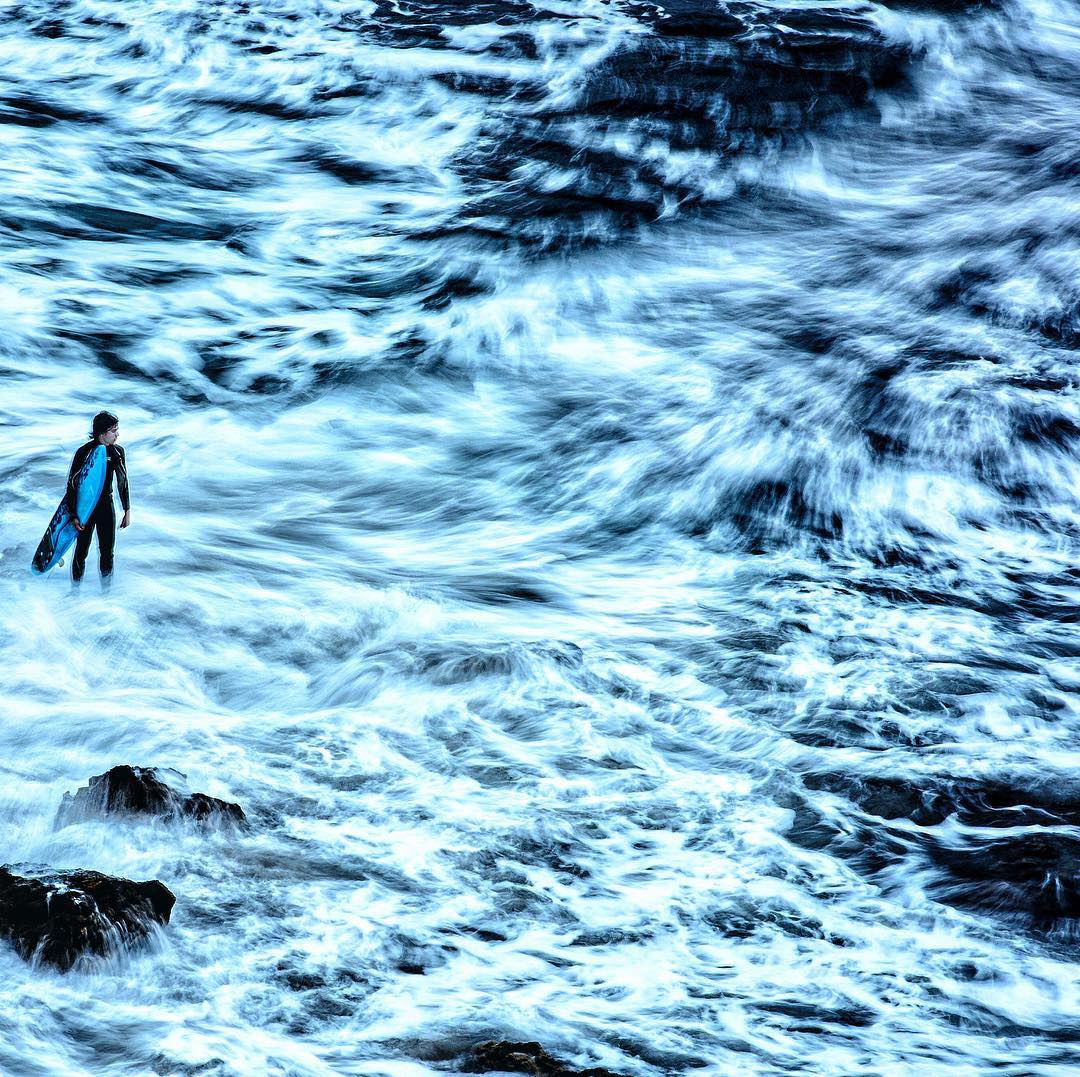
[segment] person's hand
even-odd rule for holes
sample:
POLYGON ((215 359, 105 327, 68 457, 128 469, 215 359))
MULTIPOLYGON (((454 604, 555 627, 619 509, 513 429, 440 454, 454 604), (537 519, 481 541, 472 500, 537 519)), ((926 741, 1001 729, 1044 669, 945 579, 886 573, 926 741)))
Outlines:
POLYGON ((84 526, 77 517, 73 517, 72 522, 77 532, 81 533, 84 529, 84 526))
POLYGON ((130 517, 131 515, 130 510, 126 510, 123 515, 120 525, 120 528, 123 529, 127 528, 130 524, 130 517))

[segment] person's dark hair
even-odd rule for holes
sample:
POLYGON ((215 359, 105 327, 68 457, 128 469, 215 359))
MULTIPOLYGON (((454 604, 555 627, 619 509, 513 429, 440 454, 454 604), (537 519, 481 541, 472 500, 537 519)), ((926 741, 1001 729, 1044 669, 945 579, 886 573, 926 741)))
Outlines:
POLYGON ((119 422, 118 417, 107 411, 102 411, 95 415, 92 421, 92 430, 91 437, 95 438, 104 433, 119 422))

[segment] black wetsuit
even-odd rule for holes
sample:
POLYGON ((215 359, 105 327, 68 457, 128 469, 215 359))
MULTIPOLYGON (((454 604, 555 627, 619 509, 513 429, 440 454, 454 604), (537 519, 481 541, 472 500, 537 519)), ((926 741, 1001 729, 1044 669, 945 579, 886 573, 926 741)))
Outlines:
MULTIPOLYGON (((87 520, 79 520, 83 527, 76 540, 74 556, 72 562, 72 580, 78 581, 82 579, 93 533, 97 531, 100 573, 104 579, 112 574, 116 527, 115 509, 112 498, 112 486, 114 475, 121 504, 125 512, 130 508, 126 460, 123 448, 115 444, 106 447, 107 465, 105 483, 95 510, 87 520)), ((70 470, 65 498, 71 515, 75 516, 75 478, 89 455, 99 442, 92 440, 81 446, 75 453, 70 470)))

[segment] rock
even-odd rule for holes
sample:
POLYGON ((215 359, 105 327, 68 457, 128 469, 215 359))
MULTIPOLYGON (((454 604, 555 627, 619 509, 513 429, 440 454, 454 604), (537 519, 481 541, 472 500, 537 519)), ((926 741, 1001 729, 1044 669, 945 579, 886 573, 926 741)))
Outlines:
POLYGON ((796 844, 840 856, 866 876, 877 880, 881 871, 906 862, 919 866, 927 862, 936 869, 925 890, 936 900, 960 908, 989 913, 1036 930, 1075 933, 1080 922, 1080 839, 1074 833, 1080 821, 1080 792, 1070 775, 1020 773, 1009 780, 929 774, 912 777, 891 777, 826 773, 807 776, 806 787, 845 796, 864 813, 880 821, 879 825, 857 815, 825 811, 809 798, 791 798, 793 821, 787 837, 796 844), (910 820, 917 828, 891 826, 895 820, 910 820), (951 820, 968 830, 942 826, 951 820))
POLYGON ((1051 825, 1080 825, 1080 791, 1072 778, 1060 775, 1014 775, 1007 780, 939 775, 922 775, 917 778, 830 773, 810 774, 805 779, 808 789, 828 791, 846 796, 866 812, 885 820, 908 819, 923 827, 938 825, 953 815, 964 825, 979 827, 1004 827, 1051 825))
POLYGON ((535 1077, 618 1077, 606 1069, 594 1068, 576 1071, 552 1056, 538 1042, 520 1042, 486 1041, 472 1048, 463 1067, 465 1072, 476 1073, 504 1072, 529 1074, 535 1077))
POLYGON ((1001 839, 971 838, 961 848, 941 841, 931 843, 928 848, 931 858, 946 874, 927 889, 938 899, 960 908, 972 908, 1019 918, 1040 929, 1055 930, 1066 920, 1074 925, 1080 914, 1080 839, 1065 831, 1032 829, 1025 832, 1011 832, 1001 839))
POLYGON ((159 881, 136 882, 84 870, 29 876, 17 875, 6 866, 0 868, 0 936, 8 939, 23 959, 48 963, 65 972, 83 955, 106 956, 147 936, 154 925, 168 924, 176 897, 159 881))
POLYGON ((222 823, 244 827, 247 818, 240 805, 199 793, 189 793, 175 786, 184 784, 185 776, 177 771, 121 765, 90 779, 88 786, 79 789, 74 796, 66 793, 57 814, 55 826, 60 827, 85 819, 117 814, 150 815, 165 818, 183 818, 205 823, 222 823))

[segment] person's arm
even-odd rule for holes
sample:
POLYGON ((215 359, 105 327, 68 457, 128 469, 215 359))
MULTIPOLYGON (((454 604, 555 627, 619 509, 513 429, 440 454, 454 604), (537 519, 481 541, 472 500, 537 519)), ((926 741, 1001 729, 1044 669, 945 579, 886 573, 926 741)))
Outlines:
POLYGON ((113 448, 115 452, 114 463, 114 473, 116 477, 117 491, 124 513, 120 525, 121 529, 126 528, 130 522, 130 501, 128 477, 125 452, 121 446, 115 444, 113 448))
POLYGON ((75 452, 69 472, 64 499, 70 515, 78 530, 82 530, 82 522, 76 517, 76 496, 77 490, 75 479, 82 467, 87 455, 88 446, 84 445, 75 452))

